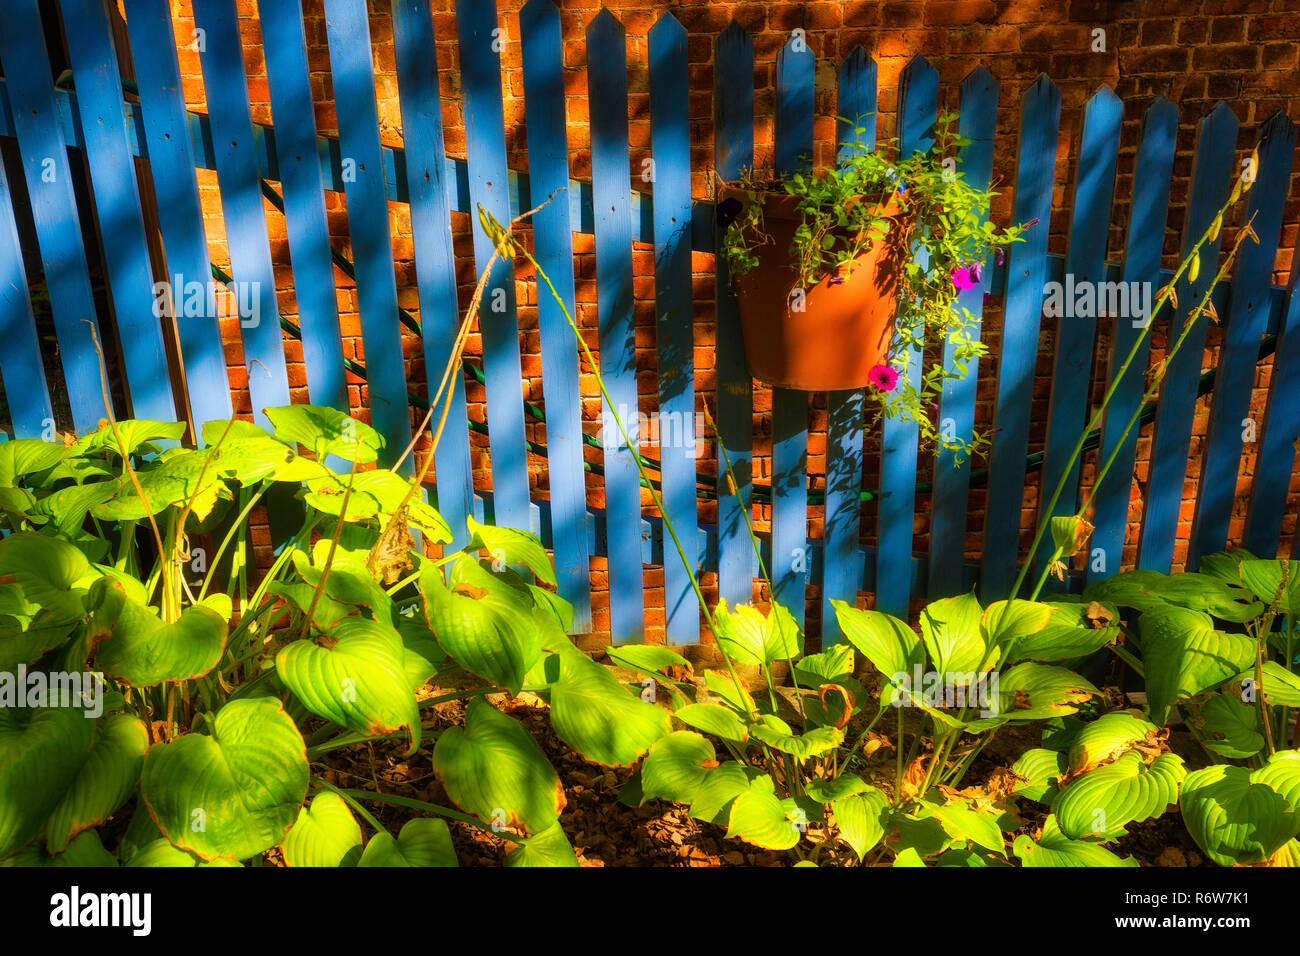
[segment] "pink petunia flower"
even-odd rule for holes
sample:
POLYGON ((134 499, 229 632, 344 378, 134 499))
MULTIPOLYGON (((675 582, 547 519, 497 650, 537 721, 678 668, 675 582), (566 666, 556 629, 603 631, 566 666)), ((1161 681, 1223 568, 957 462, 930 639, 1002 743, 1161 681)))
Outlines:
POLYGON ((876 388, 882 391, 890 392, 896 387, 898 376, 898 371, 886 364, 877 364, 869 371, 869 382, 876 388))
POLYGON ((970 265, 958 266, 952 269, 950 274, 955 287, 959 291, 977 287, 981 280, 981 266, 978 262, 970 265))

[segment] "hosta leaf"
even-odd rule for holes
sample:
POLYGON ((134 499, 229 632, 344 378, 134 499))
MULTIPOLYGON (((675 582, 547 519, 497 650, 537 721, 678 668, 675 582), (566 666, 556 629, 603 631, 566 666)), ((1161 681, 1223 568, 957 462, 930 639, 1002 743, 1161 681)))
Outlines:
POLYGON ((281 844, 285 864, 290 867, 335 867, 344 866, 349 855, 359 856, 363 833, 344 800, 336 794, 327 791, 318 793, 308 806, 300 808, 297 819, 281 844))
POLYGON ((48 516, 61 533, 73 538, 79 532, 88 512, 93 508, 110 500, 121 491, 122 481, 115 479, 70 486, 54 491, 39 501, 31 510, 31 514, 48 516))
POLYGON ((1157 732, 1156 726, 1148 721, 1137 710, 1120 710, 1106 713, 1096 720, 1085 724, 1079 731, 1070 747, 1068 767, 1070 775, 1076 776, 1104 763, 1130 748, 1135 743, 1153 737, 1157 732))
POLYGON ((99 720, 93 745, 75 780, 64 794, 46 824, 46 846, 50 853, 61 853, 76 835, 107 820, 130 796, 138 782, 149 741, 145 726, 136 716, 117 712, 99 720))
POLYGON ((380 832, 371 838, 357 864, 358 867, 457 867, 458 863, 448 826, 444 820, 431 818, 418 818, 406 821, 396 839, 386 832, 380 832))
POLYGON ((881 612, 856 609, 842 601, 833 601, 838 622, 848 641, 869 660, 879 673, 891 681, 898 673, 910 675, 915 667, 925 663, 925 649, 918 637, 905 622, 881 612))
POLYGON ((1084 601, 1094 600, 1133 608, 1145 612, 1157 607, 1170 606, 1205 612, 1223 620, 1238 622, 1249 620, 1263 611, 1263 605, 1253 601, 1249 592, 1212 576, 1195 573, 1179 573, 1168 575, 1149 570, 1133 570, 1088 585, 1083 594, 1084 601))
POLYGON ((1241 561, 1238 566, 1238 575, 1241 583, 1266 607, 1276 607, 1278 613, 1294 616, 1300 614, 1300 563, 1293 561, 1249 559, 1241 561))
POLYGON ((406 728, 412 737, 408 755, 418 747, 421 731, 418 705, 410 689, 404 666, 405 651, 399 634, 392 627, 373 620, 351 617, 339 623, 319 644, 311 640, 295 640, 282 648, 275 659, 278 676, 310 712, 368 736, 406 728))
POLYGON ((986 662, 988 651, 980 625, 982 610, 973 592, 929 603, 921 612, 921 632, 924 643, 937 672, 947 675, 960 675, 975 674, 987 669, 986 662))
POLYGON ((227 858, 218 858, 206 862, 195 854, 174 845, 164 838, 159 838, 146 844, 127 860, 124 865, 135 868, 178 868, 239 866, 240 864, 227 858))
POLYGON ((818 727, 803 734, 794 734, 788 725, 771 715, 763 715, 751 728, 752 736, 774 749, 791 755, 798 761, 830 751, 841 744, 844 739, 843 730, 832 726, 818 727))
POLYGON ((675 711, 673 716, 697 730, 712 734, 725 740, 744 743, 749 737, 748 727, 732 710, 717 704, 705 703, 698 703, 684 706, 675 711))
POLYGON ((670 731, 670 720, 665 711, 628 693, 608 669, 585 658, 565 656, 560 663, 560 677, 551 687, 551 722, 560 738, 589 760, 611 766, 628 766, 635 762, 657 740, 670 731))
POLYGON ((323 460, 328 455, 335 455, 349 462, 364 463, 375 461, 385 442, 375 429, 331 407, 308 405, 291 405, 265 408, 265 415, 272 423, 276 437, 283 441, 299 443, 310 449, 318 460, 323 460))
POLYGON ((1185 825, 1199 847, 1220 866, 1258 863, 1270 858, 1300 832, 1300 820, 1295 805, 1282 794, 1284 778, 1266 782, 1269 777, 1282 778, 1276 768, 1269 774, 1272 763, 1253 772, 1245 767, 1218 764, 1188 773, 1183 785, 1180 808, 1185 825))
POLYGON ((1101 694, 1092 684, 1074 672, 1061 667, 1033 662, 1025 662, 1016 665, 1001 675, 998 687, 1002 716, 1015 720, 1033 720, 1060 716, 1076 712, 1078 704, 1101 694))
POLYGON ((875 787, 870 787, 862 792, 842 797, 831 802, 831 808, 840 836, 853 850, 860 861, 884 836, 884 822, 889 803, 885 794, 875 787))
POLYGON ((942 824, 946 832, 958 840, 967 841, 998 854, 1005 855, 1005 847, 1002 833, 994 813, 978 811, 965 801, 957 800, 947 804, 926 800, 923 804, 942 824))
POLYGON ((679 654, 667 647, 660 645, 629 644, 611 646, 606 649, 611 661, 616 665, 648 675, 658 675, 675 666, 690 667, 689 662, 679 654))
POLYGON ((150 512, 156 515, 168 507, 192 504, 192 513, 199 521, 207 518, 220 498, 230 498, 230 493, 217 468, 209 462, 210 450, 192 450, 180 449, 149 469, 138 471, 137 478, 145 496, 142 500, 133 482, 126 482, 116 497, 92 508, 92 513, 102 520, 120 521, 145 519, 150 512))
POLYGON ((1013 843, 1013 851, 1024 867, 1135 867, 1139 865, 1135 858, 1121 858, 1098 844, 1068 838, 1061 831, 1054 816, 1049 816, 1044 825, 1042 835, 1036 840, 1027 835, 1018 836, 1013 843))
POLYGON ((174 843, 205 858, 247 859, 279 843, 294 820, 308 788, 309 770, 302 735, 275 698, 245 698, 228 702, 217 714, 210 735, 191 733, 148 749, 140 790, 163 834, 174 843))
POLYGON ((558 821, 545 830, 528 838, 523 845, 509 852, 506 857, 506 865, 514 867, 576 867, 580 865, 572 846, 558 821))
POLYGON ((799 842, 802 832, 781 801, 773 791, 773 785, 769 777, 761 777, 751 783, 748 788, 737 796, 731 806, 726 837, 737 838, 767 849, 778 850, 789 849, 799 842))
POLYGON ((409 687, 414 691, 419 690, 443 665, 447 659, 445 652, 439 646, 433 633, 421 618, 396 613, 393 617, 394 626, 401 638, 404 648, 403 667, 409 687))
POLYGON ((132 601, 118 582, 105 578, 95 584, 88 599, 89 605, 97 607, 86 634, 95 649, 97 666, 109 676, 135 687, 148 687, 165 682, 198 678, 210 672, 220 660, 227 638, 227 622, 221 615, 204 606, 186 607, 174 623, 164 623, 151 607, 132 601))
POLYGON ((73 839, 64 851, 51 856, 43 852, 38 844, 31 844, 13 856, 0 861, 0 867, 41 867, 102 868, 119 866, 118 860, 105 849, 97 830, 87 830, 73 839))
POLYGON ((70 707, 6 707, 0 707, 0 858, 10 855, 36 836, 42 824, 77 777, 92 746, 94 721, 82 710, 70 707))
POLYGON ((1051 608, 1052 614, 1043 627, 1017 641, 1007 657, 1007 663, 1022 660, 1049 662, 1065 660, 1086 656, 1116 640, 1122 632, 1118 626, 1092 627, 1087 616, 1089 605, 1077 602, 1054 602, 1043 606, 1051 608))
POLYGON ((1018 599, 994 601, 983 612, 981 623, 987 644, 1010 648, 1025 638, 1042 630, 1053 616, 1053 607, 1044 603, 1018 599))
POLYGON ((1210 617, 1204 613, 1179 607, 1163 606, 1146 611, 1139 619, 1149 709, 1153 720, 1163 725, 1170 705, 1219 685, 1238 673, 1254 660, 1255 644, 1248 636, 1217 631, 1210 617))
POLYGON ((525 676, 541 654, 543 635, 533 618, 534 607, 530 593, 516 589, 485 570, 475 562, 462 558, 455 561, 451 588, 444 583, 441 569, 428 562, 421 571, 420 583, 427 622, 443 650, 459 664, 475 674, 516 694, 522 688, 525 676))
POLYGON ((711 770, 705 780, 700 785, 690 806, 689 814, 692 818, 726 826, 733 801, 749 789, 751 783, 764 775, 756 768, 741 764, 735 761, 729 761, 711 770))
POLYGON ((653 744, 641 768, 642 799, 660 798, 678 802, 689 803, 695 799, 702 784, 718 764, 713 746, 702 736, 694 732, 682 731, 668 734, 653 744))
POLYGON ((519 722, 501 712, 480 697, 468 704, 465 727, 449 727, 438 739, 432 758, 433 769, 452 800, 462 809, 498 826, 522 826, 530 833, 538 833, 548 828, 558 817, 565 804, 564 790, 555 771, 535 741, 519 722))
POLYGON ((815 686, 825 683, 841 683, 846 680, 851 680, 854 669, 854 650, 851 644, 836 644, 829 651, 805 656, 798 661, 795 667, 796 675, 801 683, 806 685, 810 683, 815 686))
POLYGON ((766 616, 752 605, 741 604, 730 610, 724 598, 715 610, 715 620, 718 632, 716 636, 719 645, 736 662, 753 665, 770 664, 776 661, 791 659, 799 654, 801 643, 797 626, 786 610, 779 605, 773 605, 766 616))
POLYGON ((377 469, 346 476, 329 472, 308 481, 307 503, 328 516, 341 516, 345 521, 353 522, 391 515, 402 506, 409 522, 419 526, 432 541, 439 543, 450 541, 452 537, 449 527, 439 513, 416 495, 407 498, 411 480, 386 469, 377 469), (343 506, 345 497, 347 506, 345 514, 343 506))
POLYGON ((755 702, 748 690, 743 687, 738 691, 736 684, 727 674, 711 670, 704 670, 704 678, 707 689, 721 698, 738 713, 752 714, 755 708, 755 702))
POLYGON ((0 443, 0 485, 13 487, 23 475, 46 470, 59 463, 68 449, 61 443, 49 442, 39 439, 16 439, 0 443))
POLYGON ((350 607, 367 609, 376 620, 387 621, 392 617, 392 600, 384 589, 363 566, 351 563, 338 563, 332 566, 328 575, 324 575, 323 567, 308 563, 305 552, 299 551, 293 555, 294 565, 306 584, 316 591, 324 580, 324 593, 322 600, 327 597, 350 607))
POLYGON ((1288 671, 1278 661, 1263 661, 1262 672, 1262 682, 1256 687, 1257 677, 1253 667, 1238 675, 1230 686, 1230 691, 1245 703, 1253 703, 1261 693, 1264 700, 1269 705, 1292 707, 1300 707, 1300 677, 1288 671))
POLYGON ((89 562, 78 548, 62 540, 33 532, 19 532, 0 539, 0 575, 12 575, 27 601, 43 606, 54 604, 84 576, 89 568, 89 562))
POLYGON ((524 564, 541 580, 553 586, 557 583, 554 570, 544 548, 536 537, 525 531, 482 524, 469 516, 467 526, 471 536, 470 549, 480 548, 486 550, 493 561, 505 564, 524 564))
POLYGON ((274 581, 267 590, 270 595, 282 597, 305 616, 310 608, 313 618, 313 626, 320 631, 327 631, 344 618, 356 612, 356 608, 335 600, 327 594, 322 594, 317 598, 318 589, 310 584, 300 581, 290 582, 274 581))
POLYGON ((1130 750, 1120 755, 1114 762, 1092 770, 1068 784, 1052 806, 1063 834, 1069 838, 1095 837, 1104 841, 1119 838, 1128 824, 1159 816, 1170 806, 1177 802, 1179 786, 1186 774, 1182 758, 1170 753, 1161 754, 1148 766, 1138 751, 1130 750))
POLYGON ((1011 793, 1026 797, 1037 802, 1050 805, 1058 793, 1057 782, 1067 771, 1067 757, 1063 752, 1041 748, 1034 748, 1024 752, 1011 768, 1012 773, 1023 779, 1014 785, 1011 793))
POLYGON ((1204 742, 1206 747, 1219 755, 1232 759, 1246 759, 1259 752, 1264 746, 1266 741, 1261 731, 1258 708, 1227 694, 1216 694, 1207 701, 1201 715, 1204 725, 1204 742))

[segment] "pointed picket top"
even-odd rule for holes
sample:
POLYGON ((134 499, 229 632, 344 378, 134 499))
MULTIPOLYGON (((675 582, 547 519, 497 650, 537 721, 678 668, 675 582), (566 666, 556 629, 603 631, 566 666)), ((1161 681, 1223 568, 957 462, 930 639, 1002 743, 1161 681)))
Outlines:
POLYGON ((559 10, 553 0, 528 0, 521 9, 520 14, 521 22, 528 23, 538 23, 547 21, 552 17, 559 16, 559 10))
POLYGON ((924 55, 918 53, 909 60, 900 77, 900 87, 904 84, 919 81, 922 77, 932 73, 937 76, 937 70, 924 55))
POLYGON ((917 54, 908 63, 902 72, 898 86, 898 139, 902 153, 913 151, 928 152, 934 141, 934 125, 938 92, 938 72, 923 55, 917 54))
POLYGON ((840 74, 842 78, 846 73, 868 71, 876 68, 876 62, 861 44, 858 44, 845 56, 841 63, 840 74))
POLYGON ((1176 123, 1178 110, 1177 106, 1161 94, 1154 100, 1144 112, 1143 117, 1144 125, 1162 120, 1171 115, 1176 123))
POLYGON ((869 152, 874 148, 876 132, 877 65, 861 45, 857 45, 842 61, 838 77, 836 123, 839 160, 846 161, 859 147, 859 140, 863 151, 869 152))
POLYGON ((742 43, 747 43, 752 46, 752 36, 739 21, 733 18, 723 30, 719 33, 716 41, 716 45, 742 43))
POLYGON ((985 91, 995 89, 997 85, 997 81, 984 64, 981 62, 964 77, 961 84, 961 92, 963 97, 974 94, 980 91, 985 91))
POLYGON ((1220 100, 1212 110, 1203 118, 1198 126, 1198 135, 1226 135, 1229 130, 1234 140, 1240 123, 1237 117, 1226 101, 1220 100))
POLYGON ((1117 105, 1122 107, 1122 100, 1107 83, 1102 83, 1094 93, 1088 100, 1085 109, 1091 109, 1095 104, 1099 107, 1106 105, 1117 105))
POLYGON ((670 43, 687 32, 680 22, 670 11, 665 11, 655 23, 649 32, 648 36, 649 42, 653 45, 660 43, 670 43))
POLYGON ((1261 126, 1257 143, 1261 145, 1278 137, 1285 137, 1294 134, 1291 132, 1297 128, 1281 108, 1275 110, 1261 126))
POLYGON ((587 26, 586 36, 589 43, 595 38, 611 40, 617 39, 621 42, 625 36, 625 29, 620 20, 605 6, 587 26))

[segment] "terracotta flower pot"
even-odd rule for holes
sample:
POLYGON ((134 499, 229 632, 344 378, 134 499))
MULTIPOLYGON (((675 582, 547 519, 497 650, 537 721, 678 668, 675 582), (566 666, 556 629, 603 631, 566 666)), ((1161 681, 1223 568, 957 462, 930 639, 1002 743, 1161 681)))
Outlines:
MULTIPOLYGON (((781 193, 759 194, 763 204, 763 228, 772 241, 752 246, 759 265, 735 281, 747 366, 751 376, 770 385, 813 391, 866 387, 871 368, 885 361, 893 333, 903 267, 907 261, 910 221, 895 198, 880 212, 893 223, 886 236, 870 245, 836 277, 825 277, 798 297, 796 268, 790 252, 796 230, 803 220, 796 197, 781 193)), ((746 205, 750 202, 747 192, 724 187, 719 199, 736 198, 746 205)))

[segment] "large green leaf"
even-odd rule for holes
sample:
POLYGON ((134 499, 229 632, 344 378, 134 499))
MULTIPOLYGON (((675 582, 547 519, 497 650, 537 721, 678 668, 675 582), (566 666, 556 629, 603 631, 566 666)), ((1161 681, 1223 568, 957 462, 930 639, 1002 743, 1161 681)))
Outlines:
POLYGON ((1268 705, 1291 707, 1300 707, 1300 677, 1290 672, 1278 662, 1269 660, 1262 663, 1262 680, 1256 688, 1257 676, 1253 667, 1236 676, 1231 686, 1232 692, 1245 702, 1252 704, 1260 693, 1268 705))
POLYGON ((0 706, 0 857, 9 856, 37 835, 41 826, 77 777, 88 756, 93 740, 93 721, 83 710, 71 707, 20 707, 0 706))
POLYGON ((276 437, 283 441, 299 443, 310 449, 319 462, 329 455, 335 455, 349 462, 366 463, 375 461, 379 450, 384 447, 384 440, 374 428, 331 407, 308 405, 292 405, 265 408, 266 417, 272 422, 276 437))
POLYGON ((76 835, 107 820, 130 797, 139 779, 149 741, 144 723, 134 715, 116 712, 97 721, 95 740, 85 762, 46 823, 46 846, 51 853, 61 853, 76 835))
POLYGON ((255 484, 268 478, 287 481, 302 481, 319 477, 326 473, 326 467, 320 463, 298 455, 296 448, 271 436, 263 429, 254 423, 237 420, 232 422, 215 420, 203 424, 202 435, 205 445, 212 446, 221 441, 213 467, 222 475, 229 477, 244 485, 255 484))
POLYGON ((48 517, 61 534, 74 538, 80 530, 89 511, 115 497, 121 490, 123 482, 115 479, 68 486, 54 491, 41 499, 31 510, 32 514, 48 517))
POLYGON ((1248 591, 1212 576, 1195 573, 1179 573, 1168 575, 1149 570, 1133 570, 1090 584, 1083 592, 1084 601, 1094 600, 1133 608, 1145 612, 1158 607, 1173 606, 1205 612, 1223 620, 1238 622, 1249 620, 1261 613, 1264 606, 1253 601, 1248 591))
POLYGON ((208 860, 218 857, 244 860, 278 844, 294 821, 308 789, 309 772, 304 741, 296 726, 274 698, 243 698, 228 702, 217 714, 210 735, 191 733, 164 744, 154 744, 147 753, 142 780, 142 795, 165 837, 208 860))
POLYGON ((79 549, 64 541, 34 532, 19 532, 0 539, 0 575, 13 575, 26 600, 41 606, 54 604, 85 576, 89 568, 89 562, 79 549))
POLYGON ((774 749, 791 755, 798 761, 830 751, 841 744, 844 739, 844 730, 831 726, 814 728, 803 734, 795 734, 785 722, 772 715, 763 715, 751 727, 752 736, 774 749))
POLYGON ((1002 717, 1014 720, 1035 720, 1060 716, 1077 712, 1079 704, 1101 693, 1090 682, 1074 672, 1062 667, 1032 662, 1022 662, 1000 675, 998 689, 1002 717))
POLYGON ((1148 702, 1152 719, 1163 726, 1169 706, 1203 691, 1217 686, 1237 674, 1255 658, 1255 644, 1248 636, 1217 631, 1210 617, 1202 612, 1174 606, 1157 606, 1143 613, 1139 619, 1148 702))
POLYGON ((962 683, 973 682, 975 675, 989 668, 992 662, 988 660, 988 648, 980 625, 983 612, 973 592, 932 602, 923 609, 920 622, 923 641, 937 671, 962 683))
POLYGON ((377 833, 367 845, 357 865, 361 867, 457 867, 458 863, 448 826, 444 820, 432 818, 417 818, 406 821, 396 839, 386 832, 377 833))
POLYGON ((555 771, 535 741, 519 723, 479 697, 469 703, 464 728, 450 726, 438 739, 432 758, 433 769, 451 798, 460 808, 498 826, 523 826, 528 833, 535 834, 548 828, 558 817, 565 804, 564 790, 555 771))
POLYGON ((1068 767, 1070 775, 1076 776, 1115 758, 1138 742, 1154 738, 1158 732, 1157 726, 1146 720, 1137 710, 1118 710, 1109 712, 1083 726, 1070 746, 1068 767))
POLYGON ((429 539, 436 543, 447 543, 452 537, 449 527, 439 513, 418 495, 407 496, 412 480, 385 469, 377 469, 350 475, 340 475, 330 472, 308 481, 307 503, 324 514, 343 517, 350 522, 390 516, 400 507, 404 507, 406 516, 410 523, 418 525, 429 539), (342 511, 345 497, 347 503, 346 514, 342 511))
POLYGON ((994 601, 983 611, 981 622, 987 644, 1010 648, 1022 640, 1042 630, 1053 616, 1054 608, 1048 604, 1020 599, 994 601))
POLYGON ((1216 694, 1207 701, 1201 715, 1204 725, 1204 743, 1207 748, 1220 755, 1232 759, 1246 759, 1258 753, 1264 746, 1266 741, 1261 731, 1258 708, 1228 694, 1216 694))
POLYGON ((689 803, 694 800, 707 777, 718 764, 713 746, 702 735, 688 731, 672 732, 652 744, 641 770, 642 799, 661 798, 677 802, 689 803))
POLYGON ((187 680, 203 676, 212 670, 220 660, 227 638, 227 622, 221 615, 205 606, 192 606, 185 609, 174 623, 164 623, 152 608, 133 601, 118 582, 104 577, 92 587, 89 602, 96 609, 87 633, 95 649, 97 665, 109 676, 135 687, 148 687, 167 681, 187 680))
POLYGON ((947 833, 958 840, 967 841, 999 855, 1005 856, 1006 850, 1002 832, 998 825, 998 816, 993 812, 975 809, 966 799, 956 798, 950 802, 942 803, 926 799, 923 804, 940 822, 947 833))
POLYGON ((725 740, 742 743, 750 737, 748 727, 732 709, 711 703, 697 703, 687 705, 676 710, 673 716, 697 730, 713 734, 725 740))
POLYGON ((675 666, 691 667, 688 660, 670 648, 662 645, 626 644, 609 646, 606 650, 611 661, 619 666, 645 674, 657 676, 675 666))
POLYGON ((690 806, 689 815, 693 818, 721 825, 727 825, 732 804, 739 795, 749 789, 751 782, 765 775, 756 768, 732 760, 712 769, 699 786, 690 806))
POLYGON ((421 735, 420 714, 405 671, 405 652, 400 635, 389 625, 363 618, 347 618, 317 641, 295 640, 282 648, 276 658, 277 675, 310 712, 368 736, 407 728, 411 741, 408 756, 417 749, 421 735))
POLYGON ((171 843, 165 838, 161 837, 146 844, 127 860, 124 865, 135 868, 170 868, 225 867, 241 865, 228 858, 219 857, 209 861, 204 861, 198 856, 171 843))
POLYGON ((894 681, 897 675, 904 675, 910 679, 913 669, 925 663, 925 649, 918 637, 904 621, 881 612, 857 609, 842 601, 832 600, 838 622, 848 642, 864 655, 887 681, 894 681))
POLYGON ((1063 834, 1054 816, 1049 816, 1044 825, 1042 834, 1037 840, 1027 835, 1018 836, 1013 843, 1013 851, 1024 867, 1135 867, 1139 865, 1135 858, 1121 858, 1095 843, 1070 839, 1063 834))
POLYGON ((290 867, 337 867, 346 865, 350 856, 359 856, 363 833, 344 800, 336 794, 327 791, 318 793, 308 806, 300 808, 296 821, 282 842, 281 847, 286 865, 290 867))
POLYGON ((1012 646, 1006 659, 1007 663, 1023 660, 1051 662, 1084 657, 1117 640, 1121 633, 1119 626, 1096 627, 1088 616, 1090 604, 1078 602, 1054 602, 1040 606, 1051 609, 1051 614, 1041 629, 1025 635, 1012 646))
POLYGON ((451 587, 444 583, 441 569, 430 562, 425 564, 420 577, 426 620, 444 651, 464 668, 493 683, 518 693, 529 670, 540 656, 544 635, 533 615, 547 613, 537 610, 528 591, 513 587, 468 558, 460 558, 453 563, 451 587))
POLYGON ((117 497, 91 508, 92 513, 102 520, 116 521, 143 520, 150 513, 157 515, 170 506, 192 505, 192 514, 201 521, 209 516, 219 498, 230 498, 230 493, 218 469, 210 460, 210 450, 177 449, 153 467, 137 471, 137 479, 145 494, 142 500, 133 482, 125 482, 117 497))
POLYGON ((767 664, 796 657, 800 653, 802 642, 798 628, 786 609, 775 603, 766 615, 751 605, 741 604, 730 610, 725 599, 720 601, 714 616, 718 632, 716 636, 719 645, 736 662, 753 665, 767 664))
POLYGON ((572 846, 558 821, 547 829, 528 838, 522 845, 508 853, 506 857, 506 865, 513 867, 576 867, 580 865, 572 846))
POLYGON ((1183 783, 1180 807, 1184 822, 1196 843, 1210 859, 1222 866, 1257 863, 1267 860, 1300 832, 1300 817, 1295 804, 1284 795, 1287 788, 1285 776, 1271 763, 1256 770, 1223 764, 1214 765, 1189 773, 1183 783))
POLYGON ((566 656, 561 659, 559 679, 551 685, 551 719, 553 727, 562 740, 589 760, 611 766, 628 766, 635 762, 657 740, 670 731, 669 717, 665 711, 630 694, 607 669, 583 657, 566 656))
POLYGON ((889 805, 888 797, 877 788, 869 786, 866 790, 839 798, 831 802, 831 807, 840 836, 853 850, 860 861, 884 836, 884 818, 889 805))
POLYGON ((1043 804, 1051 804, 1058 792, 1058 782, 1067 772, 1067 757, 1063 752, 1042 748, 1033 748, 1022 753, 1010 770, 1018 779, 1011 792, 1043 804))
POLYGON ((0 443, 0 486, 14 487, 21 476, 51 468, 60 462, 68 450, 63 444, 36 439, 16 439, 0 443))
POLYGON ((1275 607, 1278 613, 1294 617, 1300 614, 1300 564, 1294 561, 1249 559, 1241 561, 1238 566, 1238 574, 1241 582, 1265 607, 1275 607))
POLYGON ((1137 750, 1127 750, 1113 762, 1089 771, 1066 786, 1054 803, 1053 808, 1063 834, 1070 839, 1091 837, 1106 841, 1119 838, 1128 824, 1159 816, 1178 800, 1178 790, 1186 772, 1181 758, 1171 753, 1160 754, 1148 765, 1137 750))
POLYGON ((520 530, 482 524, 469 516, 467 525, 471 536, 470 549, 480 548, 486 550, 493 561, 502 564, 524 564, 541 580, 553 586, 557 583, 551 562, 539 540, 533 534, 520 530))
POLYGON ((775 795, 771 778, 764 775, 752 781, 747 789, 737 795, 731 806, 726 837, 737 838, 767 849, 780 850, 790 849, 798 843, 802 835, 798 820, 792 813, 792 808, 775 795))

